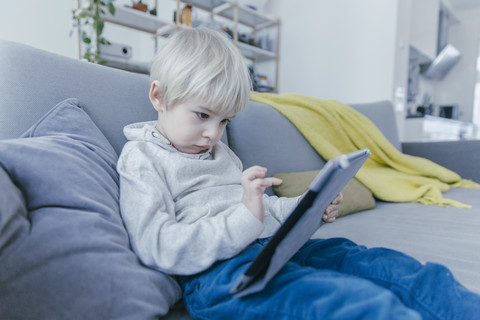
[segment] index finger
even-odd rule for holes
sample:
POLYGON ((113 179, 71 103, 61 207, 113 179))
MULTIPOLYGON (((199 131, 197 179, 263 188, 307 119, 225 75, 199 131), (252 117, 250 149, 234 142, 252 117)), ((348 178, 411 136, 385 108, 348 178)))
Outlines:
POLYGON ((242 173, 242 177, 246 178, 249 180, 253 180, 257 178, 262 178, 265 176, 267 169, 259 166, 254 166, 247 169, 242 173))

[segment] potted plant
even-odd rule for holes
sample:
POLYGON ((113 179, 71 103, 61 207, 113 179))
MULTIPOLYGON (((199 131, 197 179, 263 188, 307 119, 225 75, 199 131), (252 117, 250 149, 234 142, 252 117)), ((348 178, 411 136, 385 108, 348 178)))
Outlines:
POLYGON ((115 15, 115 8, 113 2, 116 0, 88 0, 88 3, 77 10, 75 16, 78 22, 78 26, 81 31, 79 35, 82 41, 86 46, 83 56, 84 59, 91 62, 99 64, 104 64, 108 61, 100 56, 100 45, 110 45, 110 42, 104 37, 102 35, 104 27, 104 23, 101 18, 101 15, 106 13, 106 9, 111 15, 115 15))
POLYGON ((142 2, 142 0, 138 0, 140 1, 132 1, 132 8, 140 11, 147 12, 148 10, 148 5, 142 2))

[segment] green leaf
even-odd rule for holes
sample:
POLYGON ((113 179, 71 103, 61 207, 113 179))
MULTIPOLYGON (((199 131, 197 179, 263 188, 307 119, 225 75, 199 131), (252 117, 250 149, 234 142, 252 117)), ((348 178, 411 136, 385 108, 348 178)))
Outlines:
POLYGON ((89 52, 85 52, 83 56, 83 58, 90 62, 93 62, 92 58, 89 52))
POLYGON ((97 36, 97 37, 101 35, 103 31, 104 27, 104 22, 100 20, 94 20, 93 27, 94 30, 97 36))
POLYGON ((109 12, 110 12, 111 15, 114 15, 115 13, 115 5, 114 7, 113 3, 108 3, 107 7, 109 12))
POLYGON ((105 6, 110 14, 114 15, 116 10, 114 4, 113 4, 115 0, 88 0, 89 4, 88 8, 78 12, 77 17, 79 21, 79 27, 91 25, 91 27, 81 31, 81 41, 87 45, 83 57, 87 60, 94 63, 105 63, 107 60, 100 58, 100 54, 98 50, 100 44, 105 45, 110 45, 111 43, 105 38, 100 36, 104 31, 105 24, 101 19, 101 15, 106 13, 105 6), (95 47, 91 46, 95 43, 95 47))
POLYGON ((99 43, 105 45, 110 45, 110 42, 106 39, 102 37, 99 39, 99 43))
POLYGON ((79 12, 81 13, 77 14, 77 18, 80 19, 86 18, 87 17, 87 13, 85 12, 79 12))
POLYGON ((102 21, 97 21, 96 30, 96 32, 98 36, 102 34, 104 27, 104 22, 102 21))

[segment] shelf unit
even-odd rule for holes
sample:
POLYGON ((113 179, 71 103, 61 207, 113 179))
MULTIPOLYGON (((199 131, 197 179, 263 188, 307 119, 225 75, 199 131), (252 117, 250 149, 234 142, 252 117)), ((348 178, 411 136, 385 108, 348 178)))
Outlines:
POLYGON ((280 28, 280 20, 261 13, 253 9, 238 3, 238 0, 177 0, 176 18, 177 26, 181 27, 181 5, 190 5, 193 7, 198 8, 206 12, 210 13, 212 23, 217 15, 231 22, 232 26, 232 39, 244 57, 251 61, 254 68, 260 63, 270 61, 274 61, 274 77, 273 84, 270 88, 260 86, 256 89, 268 88, 271 91, 277 92, 278 86, 278 67, 280 28), (240 31, 238 26, 243 25, 251 30, 252 36, 255 40, 260 31, 269 28, 274 28, 276 33, 274 50, 270 50, 262 48, 239 41, 239 37, 240 31))
MULTIPOLYGON (((154 51, 152 55, 158 50, 158 37, 162 36, 166 36, 177 29, 176 24, 170 21, 167 21, 149 13, 140 11, 129 7, 115 5, 115 14, 113 15, 107 11, 101 15, 102 21, 146 33, 151 34, 154 42, 154 51)), ((149 72, 149 63, 143 62, 109 56, 104 58, 108 61, 104 65, 111 67, 125 70, 133 72, 148 74, 149 72)), ((78 42, 77 46, 78 50, 78 58, 82 60, 83 54, 82 55, 81 28, 79 24, 78 29, 78 42)), ((86 0, 77 0, 77 8, 73 11, 75 18, 81 9, 83 4, 87 2, 86 0)), ((158 0, 155 0, 155 7, 158 7, 158 0)))
POLYGON ((102 15, 102 20, 106 22, 112 23, 137 30, 149 33, 153 35, 165 35, 170 33, 175 30, 176 26, 174 23, 166 21, 148 13, 126 7, 116 7, 115 15, 112 15, 108 12, 102 15))
MULTIPOLYGON (((116 10, 114 16, 107 12, 101 15, 102 21, 151 34, 154 42, 155 53, 158 49, 158 41, 160 37, 165 37, 178 30, 187 27, 181 24, 181 11, 185 6, 190 5, 210 14, 211 23, 215 21, 216 17, 222 17, 224 21, 230 22, 232 31, 232 40, 245 58, 252 62, 254 68, 260 63, 274 61, 274 76, 270 91, 277 91, 278 85, 278 69, 279 33, 280 22, 278 18, 273 18, 248 7, 238 4, 237 0, 174 0, 176 4, 176 22, 165 20, 153 15, 129 7, 115 6, 116 10), (269 28, 274 28, 276 33, 275 38, 275 49, 269 50, 239 41, 240 30, 241 26, 251 31, 251 36, 255 39, 260 31, 269 28)), ((149 72, 147 63, 112 57, 108 57, 106 65, 113 67, 135 72, 145 73, 149 72)), ((79 35, 78 44, 78 58, 82 59, 82 43, 79 35)), ((74 11, 75 16, 85 1, 77 0, 77 7, 74 11)), ((158 0, 154 3, 157 10, 162 10, 158 6, 158 0)))

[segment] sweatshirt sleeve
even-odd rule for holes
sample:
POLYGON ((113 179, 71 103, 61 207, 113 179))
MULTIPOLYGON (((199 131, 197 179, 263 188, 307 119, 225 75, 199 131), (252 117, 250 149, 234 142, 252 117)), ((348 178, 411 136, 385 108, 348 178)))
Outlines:
POLYGON ((205 270, 218 260, 227 259, 237 254, 258 237, 262 233, 264 226, 258 219, 254 217, 242 203, 237 204, 227 212, 221 212, 214 216, 203 217, 192 223, 185 223, 177 222, 175 212, 175 204, 161 170, 146 156, 140 162, 138 155, 132 156, 137 150, 132 148, 127 152, 121 154, 117 168, 120 175, 120 203, 122 215, 128 232, 133 249, 143 263, 151 267, 169 274, 184 275, 194 274, 205 270))
POLYGON ((296 197, 290 198, 284 197, 270 196, 264 195, 264 204, 266 211, 270 212, 270 213, 275 219, 281 223, 285 221, 296 206, 299 201, 300 197, 296 197))

